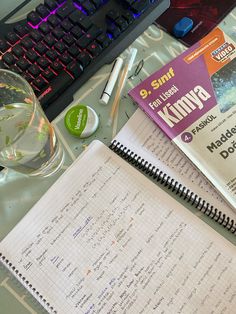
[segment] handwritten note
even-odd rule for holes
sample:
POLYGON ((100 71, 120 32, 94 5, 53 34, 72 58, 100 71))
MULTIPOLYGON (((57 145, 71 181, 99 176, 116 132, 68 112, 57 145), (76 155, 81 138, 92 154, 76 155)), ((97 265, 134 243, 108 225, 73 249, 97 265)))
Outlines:
POLYGON ((133 115, 124 126, 114 139, 140 156, 188 188, 189 188, 204 199, 208 201, 212 205, 220 210, 233 219, 236 219, 236 211, 228 205, 214 188, 189 160, 167 137, 150 119, 149 117, 138 108, 133 115))
POLYGON ((0 251, 42 296, 42 304, 49 303, 59 313, 81 313, 85 314, 110 313, 232 313, 236 305, 236 261, 235 248, 141 174, 99 142, 94 142, 87 151, 51 188, 4 240, 0 245, 0 251))

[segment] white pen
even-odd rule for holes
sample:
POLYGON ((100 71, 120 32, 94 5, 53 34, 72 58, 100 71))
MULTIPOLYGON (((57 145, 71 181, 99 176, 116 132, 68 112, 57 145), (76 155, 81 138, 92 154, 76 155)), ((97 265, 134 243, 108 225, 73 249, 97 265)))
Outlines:
POLYGON ((123 69, 119 80, 118 87, 112 107, 108 121, 108 125, 111 125, 113 122, 113 120, 117 110, 123 89, 125 85, 129 73, 133 65, 135 58, 136 58, 137 50, 136 48, 131 48, 125 64, 124 69, 123 69))
POLYGON ((122 66, 123 64, 123 59, 119 57, 115 60, 115 61, 111 70, 110 74, 103 91, 101 97, 99 101, 102 104, 107 104, 110 98, 116 82, 122 66))

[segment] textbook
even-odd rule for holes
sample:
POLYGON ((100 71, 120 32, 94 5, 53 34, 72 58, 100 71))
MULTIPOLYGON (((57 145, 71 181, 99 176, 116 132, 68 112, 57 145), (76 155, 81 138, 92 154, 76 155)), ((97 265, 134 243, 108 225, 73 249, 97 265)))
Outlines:
POLYGON ((49 313, 92 314, 124 313, 131 314, 170 313, 234 313, 236 305, 236 249, 232 244, 143 174, 142 170, 172 187, 171 193, 175 193, 175 187, 181 192, 179 187, 170 183, 156 170, 134 156, 128 155, 114 144, 109 148, 99 141, 93 141, 86 149, 0 243, 0 259, 43 306, 49 313))
POLYGON ((236 43, 220 29, 216 28, 204 38, 173 60, 151 75, 129 92, 130 96, 138 105, 196 166, 216 188, 230 205, 235 209, 236 205, 236 108, 236 43))

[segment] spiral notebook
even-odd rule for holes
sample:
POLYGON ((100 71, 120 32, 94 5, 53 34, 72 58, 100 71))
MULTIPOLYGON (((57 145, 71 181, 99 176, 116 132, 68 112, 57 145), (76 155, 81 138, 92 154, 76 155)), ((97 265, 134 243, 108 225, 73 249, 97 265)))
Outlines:
POLYGON ((99 141, 93 141, 84 153, 75 161, 3 240, 0 244, 0 259, 45 308, 50 313, 87 313, 125 313, 129 314, 172 313, 233 313, 236 305, 236 250, 234 246, 134 167, 137 167, 168 185, 171 189, 195 203, 197 198, 157 170, 136 156, 132 156, 113 143, 112 147, 113 151, 99 141))
POLYGON ((169 139, 160 128, 157 127, 145 114, 141 109, 137 109, 136 111, 123 127, 114 139, 112 145, 118 152, 120 147, 120 154, 125 155, 129 158, 133 156, 139 160, 143 160, 143 163, 150 167, 154 166, 155 176, 159 178, 163 183, 168 185, 175 193, 179 193, 181 197, 186 199, 202 212, 227 228, 236 234, 236 209, 229 205, 209 182, 205 177, 191 162, 169 139))

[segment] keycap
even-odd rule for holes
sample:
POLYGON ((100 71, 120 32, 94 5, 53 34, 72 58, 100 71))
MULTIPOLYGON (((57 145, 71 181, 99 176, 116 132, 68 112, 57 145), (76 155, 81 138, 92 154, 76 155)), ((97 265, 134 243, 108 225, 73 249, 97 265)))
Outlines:
POLYGON ((33 81, 33 77, 28 73, 22 73, 24 74, 20 74, 30 83, 33 81))
POLYGON ((127 22, 123 17, 120 17, 115 20, 115 24, 118 26, 121 31, 123 31, 128 27, 128 23, 127 22))
POLYGON ((23 25, 19 24, 15 26, 14 25, 14 30, 18 36, 22 37, 28 33, 29 29, 27 25, 23 25))
POLYGON ((18 44, 19 45, 15 45, 12 49, 13 54, 17 57, 19 58, 19 57, 23 56, 24 52, 24 49, 18 44))
POLYGON ((16 33, 12 32, 8 32, 6 35, 6 37, 5 37, 9 43, 13 45, 14 44, 19 40, 19 38, 16 33))
POLYGON ((94 41, 88 45, 86 49, 87 50, 88 50, 93 57, 94 57, 98 56, 101 52, 102 50, 99 44, 98 44, 94 41))
POLYGON ((71 46, 75 41, 74 37, 70 34, 68 34, 64 36, 63 39, 64 43, 69 46, 71 46))
POLYGON ((55 15, 50 15, 47 20, 48 22, 51 26, 55 27, 60 23, 60 19, 55 15))
POLYGON ((61 63, 57 61, 54 61, 50 66, 53 71, 54 69, 54 72, 58 74, 62 72, 61 71, 63 70, 63 67, 61 63))
POLYGON ((107 32, 112 35, 113 38, 117 38, 121 33, 120 29, 119 28, 119 27, 114 24, 110 24, 107 28, 107 32))
POLYGON ((107 35, 106 33, 103 33, 97 37, 97 40, 101 47, 104 48, 108 47, 112 41, 107 35))
POLYGON ((96 6, 94 7, 98 8, 103 4, 103 0, 92 0, 92 3, 96 6))
POLYGON ((46 18, 50 13, 50 12, 46 6, 42 4, 40 4, 36 7, 36 11, 41 18, 46 18))
POLYGON ((52 47, 55 43, 56 41, 54 37, 50 34, 49 34, 45 36, 43 41, 45 42, 48 47, 52 47))
POLYGON ((58 41, 54 46, 57 51, 61 54, 66 50, 66 45, 62 42, 58 41))
POLYGON ((43 69, 45 69, 49 66, 50 62, 47 58, 43 57, 39 57, 37 60, 37 64, 43 69))
POLYGON ((37 46, 36 44, 34 48, 35 50, 35 51, 41 55, 43 55, 48 49, 46 45, 44 43, 40 42, 38 44, 37 42, 37 46))
POLYGON ((65 3, 64 5, 57 10, 56 14, 59 18, 63 19, 68 16, 71 12, 73 12, 75 8, 74 7, 72 4, 68 3, 69 4, 65 3))
POLYGON ((9 46, 5 40, 1 39, 0 40, 0 50, 1 52, 5 52, 9 47, 9 46))
POLYGON ((30 24, 34 26, 38 25, 41 21, 41 19, 37 12, 31 11, 33 12, 30 12, 27 16, 27 20, 30 24))
POLYGON ((37 30, 32 30, 29 34, 29 35, 35 42, 39 42, 43 37, 41 33, 37 30))
POLYGON ((68 49, 68 53, 73 57, 79 56, 78 55, 80 52, 79 48, 74 44, 75 45, 70 46, 68 49))
POLYGON ((51 61, 55 61, 57 59, 58 55, 58 54, 54 49, 52 50, 48 50, 46 53, 46 57, 50 59, 51 61))
POLYGON ((70 33, 77 39, 80 38, 83 34, 83 33, 80 27, 79 26, 75 26, 71 29, 70 33))
POLYGON ((25 53, 25 57, 31 62, 34 63, 39 57, 39 56, 35 51, 31 49, 32 50, 30 50, 25 53))
POLYGON ((42 75, 47 81, 51 81, 56 75, 49 69, 45 69, 42 73, 42 75))
POLYGON ((22 74, 24 72, 15 65, 11 65, 9 68, 9 70, 14 72, 18 74, 22 74))
POLYGON ((74 62, 76 61, 72 62, 66 67, 67 71, 71 73, 75 78, 77 78, 82 74, 83 70, 82 66, 76 62, 74 62))
POLYGON ((96 7, 92 4, 94 3, 92 3, 88 0, 87 0, 83 2, 82 5, 83 9, 85 10, 88 15, 91 15, 95 13, 96 11, 96 7))
POLYGON ((47 83, 43 77, 40 76, 38 77, 33 81, 33 85, 35 86, 40 90, 46 86, 47 86, 47 83))
POLYGON ((41 72, 40 68, 36 65, 34 64, 33 64, 28 68, 28 72, 34 77, 37 77, 41 72))
POLYGON ((134 20, 134 16, 128 11, 124 12, 122 14, 123 18, 124 17, 128 24, 131 24, 134 20))
POLYGON ((61 27, 67 32, 71 31, 70 30, 73 26, 73 24, 67 19, 66 19, 61 23, 61 27))
POLYGON ((47 8, 51 11, 57 8, 57 4, 55 0, 44 0, 44 3, 47 8))
POLYGON ((87 32, 88 33, 90 34, 93 39, 94 39, 98 36, 103 33, 103 32, 102 28, 101 28, 96 25, 92 25, 87 32))
POLYGON ((22 38, 21 44, 24 48, 28 50, 29 49, 33 47, 34 45, 34 44, 31 38, 27 37, 26 36, 23 40, 22 38))
POLYGON ((83 14, 79 11, 77 10, 73 12, 68 16, 68 17, 72 24, 73 23, 75 26, 80 20, 82 15, 83 17, 83 14))
POLYGON ((8 52, 4 54, 2 58, 2 59, 5 63, 5 64, 9 65, 13 65, 14 64, 16 59, 15 58, 13 54, 9 52, 8 52))
POLYGON ((58 58, 60 62, 61 62, 65 65, 67 65, 73 60, 71 56, 67 53, 63 54, 58 58))
POLYGON ((91 20, 92 19, 90 19, 86 16, 81 14, 81 15, 77 23, 78 23, 78 24, 83 30, 87 31, 93 24, 91 20))
POLYGON ((25 58, 20 58, 16 63, 17 66, 23 71, 27 70, 29 68, 30 64, 25 58))
POLYGON ((77 56, 77 60, 79 61, 83 68, 87 67, 91 61, 91 58, 88 53, 84 52, 82 52, 77 56))
POLYGON ((135 14, 139 14, 144 12, 148 7, 149 3, 149 0, 137 0, 131 4, 130 8, 135 14))
POLYGON ((39 29, 44 35, 49 33, 51 29, 50 24, 46 22, 42 22, 39 26, 39 29))
POLYGON ((56 39, 60 40, 65 34, 62 28, 60 27, 55 28, 52 32, 52 34, 56 39))
POLYGON ((83 34, 76 42, 76 43, 79 47, 83 49, 87 47, 88 44, 92 42, 93 39, 91 35, 89 34, 83 34))
POLYGON ((113 10, 109 10, 106 14, 106 18, 111 19, 109 20, 115 21, 119 16, 120 18, 120 14, 119 11, 115 10, 111 9, 113 10))

